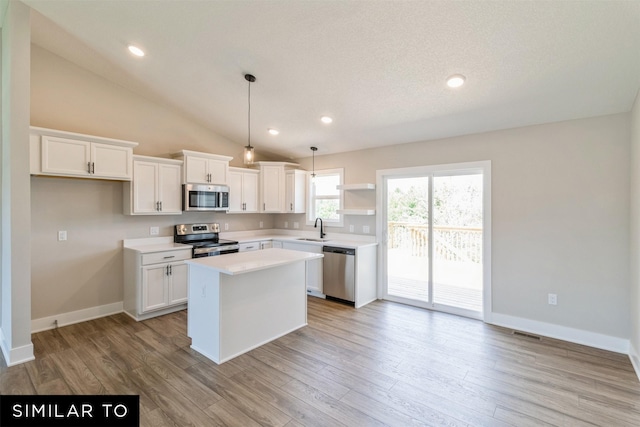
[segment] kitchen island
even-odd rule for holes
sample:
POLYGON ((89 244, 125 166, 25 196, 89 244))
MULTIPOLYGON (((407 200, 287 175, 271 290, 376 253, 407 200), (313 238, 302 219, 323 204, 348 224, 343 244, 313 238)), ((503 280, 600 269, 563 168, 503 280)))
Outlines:
POLYGON ((306 325, 307 315, 305 272, 305 263, 323 256, 322 254, 301 252, 283 249, 273 248, 254 252, 245 252, 186 260, 188 267, 188 319, 187 332, 192 341, 192 348, 218 364, 224 362, 306 325))

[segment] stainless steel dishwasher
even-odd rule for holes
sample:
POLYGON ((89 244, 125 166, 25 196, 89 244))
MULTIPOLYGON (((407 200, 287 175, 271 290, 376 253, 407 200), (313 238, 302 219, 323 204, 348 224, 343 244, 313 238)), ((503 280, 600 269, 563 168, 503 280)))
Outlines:
POLYGON ((355 249, 350 249, 338 247, 324 246, 323 251, 324 256, 323 261, 323 293, 327 296, 350 302, 355 302, 355 249))

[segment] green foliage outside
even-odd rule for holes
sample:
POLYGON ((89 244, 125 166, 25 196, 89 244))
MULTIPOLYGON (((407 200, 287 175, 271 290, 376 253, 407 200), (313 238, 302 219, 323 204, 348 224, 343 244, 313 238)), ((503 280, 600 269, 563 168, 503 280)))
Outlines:
MULTIPOLYGON (((482 175, 463 175, 457 176, 434 177, 433 204, 434 226, 465 227, 482 227, 482 175)), ((403 222, 418 225, 428 225, 428 178, 400 178, 389 180, 388 186, 388 221, 393 222, 403 222)))

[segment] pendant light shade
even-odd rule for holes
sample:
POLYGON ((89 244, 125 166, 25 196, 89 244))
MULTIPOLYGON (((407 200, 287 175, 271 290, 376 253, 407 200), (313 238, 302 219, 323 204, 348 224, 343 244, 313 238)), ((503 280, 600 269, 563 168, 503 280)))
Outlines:
POLYGON ((254 147, 251 146, 251 141, 250 137, 251 133, 251 100, 250 89, 251 83, 256 81, 256 77, 250 74, 245 74, 244 78, 248 81, 248 144, 244 148, 244 165, 250 165, 254 163, 254 147))
POLYGON ((315 153, 318 149, 317 147, 313 146, 309 148, 312 150, 312 172, 311 177, 314 178, 315 178, 316 174, 315 173, 315 153))

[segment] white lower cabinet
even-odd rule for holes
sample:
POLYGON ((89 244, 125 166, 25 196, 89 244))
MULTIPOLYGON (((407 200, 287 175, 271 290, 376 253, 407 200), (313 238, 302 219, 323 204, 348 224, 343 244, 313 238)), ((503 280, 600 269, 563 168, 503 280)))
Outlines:
MULTIPOLYGON (((306 280, 307 292, 313 294, 322 294, 323 290, 323 261, 321 257, 320 259, 308 261, 306 263, 306 280)), ((315 253, 322 253, 322 245, 300 243, 296 242, 282 241, 282 248, 299 251, 315 253)))
POLYGON ((263 241, 258 243, 260 243, 260 249, 266 249, 274 247, 272 241, 263 241))
POLYGON ((178 304, 187 302, 187 266, 182 262, 164 264, 142 267, 142 303, 141 312, 144 313, 178 304))
POLYGON ((260 250, 260 246, 259 242, 248 242, 244 243, 240 243, 239 246, 239 252, 253 251, 260 250))
POLYGON ((188 270, 184 260, 191 258, 191 248, 185 249, 165 251, 150 253, 142 253, 133 249, 125 248, 125 284, 124 307, 125 312, 137 320, 142 320, 186 308, 188 283, 188 270))
POLYGON ((267 240, 265 241, 256 241, 240 243, 239 246, 239 251, 241 252, 250 251, 261 250, 274 247, 271 240, 267 240))

